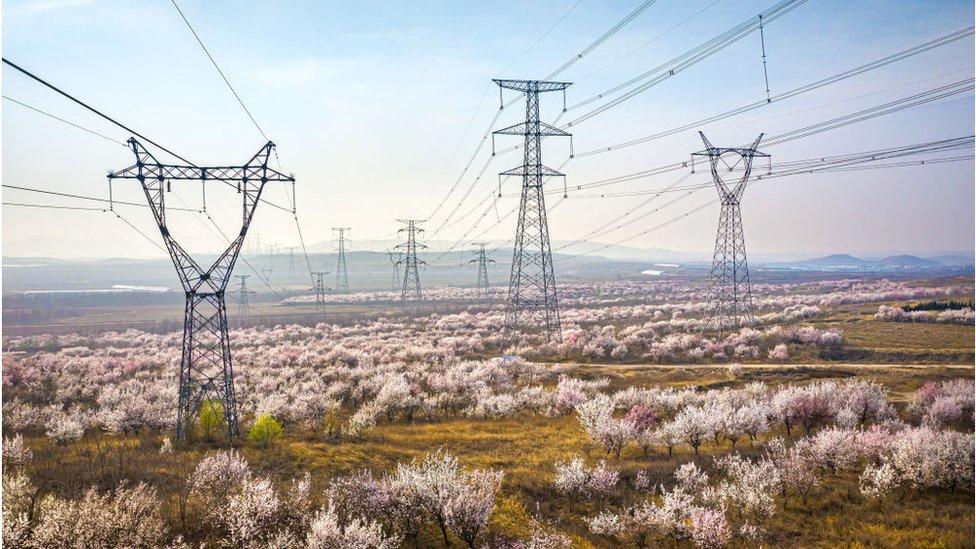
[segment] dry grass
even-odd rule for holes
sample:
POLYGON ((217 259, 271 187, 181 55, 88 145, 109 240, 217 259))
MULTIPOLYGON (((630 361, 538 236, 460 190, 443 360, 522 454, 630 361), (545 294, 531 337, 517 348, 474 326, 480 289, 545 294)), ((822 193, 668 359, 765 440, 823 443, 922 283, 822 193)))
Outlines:
MULTIPOLYGON (((534 417, 500 420, 451 419, 447 421, 382 424, 364 441, 325 442, 319 434, 291 429, 275 448, 240 447, 256 471, 284 482, 306 470, 312 473, 314 492, 318 495, 332 476, 366 467, 378 473, 442 447, 458 456, 464 466, 505 470, 501 497, 489 528, 489 535, 526 536, 529 515, 538 513, 572 536, 579 547, 607 547, 605 540, 589 535, 581 519, 608 505, 617 506, 633 502, 640 496, 627 487, 609 501, 574 501, 552 493, 553 464, 584 453, 594 460, 606 457, 587 448, 587 441, 573 415, 554 418, 534 417)), ((971 547, 974 521, 972 493, 910 492, 901 500, 880 505, 867 503, 858 493, 856 476, 849 475, 826 483, 823 491, 804 505, 795 498, 770 522, 771 545, 789 547, 971 547)), ((178 455, 160 456, 157 451, 161 434, 132 437, 90 436, 68 447, 52 446, 42 435, 29 438, 36 456, 32 474, 43 489, 74 496, 91 483, 107 489, 120 479, 144 480, 157 487, 170 503, 168 511, 173 528, 193 539, 194 530, 181 528, 175 502, 181 481, 204 452, 216 446, 197 443, 178 455)), ((660 383, 683 385, 693 381, 703 385, 739 384, 750 379, 772 383, 858 376, 875 378, 892 388, 895 400, 903 399, 925 380, 974 375, 972 368, 864 366, 818 367, 768 366, 744 369, 741 379, 732 380, 724 368, 640 367, 605 367, 585 365, 575 373, 588 376, 609 375, 614 387, 660 383)), ((646 458, 637 448, 627 447, 620 458, 610 460, 628 481, 640 470, 647 470, 653 482, 669 482, 674 467, 695 457, 689 451, 679 448, 671 459, 662 448, 646 458)), ((704 447, 699 463, 707 469, 712 464, 709 455, 729 451, 727 444, 704 447)), ((423 546, 440 546, 439 533, 431 529, 422 535, 423 546)))

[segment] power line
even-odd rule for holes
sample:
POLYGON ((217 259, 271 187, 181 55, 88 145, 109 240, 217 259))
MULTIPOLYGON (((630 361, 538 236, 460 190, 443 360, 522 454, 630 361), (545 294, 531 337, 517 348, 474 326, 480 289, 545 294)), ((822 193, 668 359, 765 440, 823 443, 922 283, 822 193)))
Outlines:
POLYGON ((970 26, 932 40, 826 77, 775 95, 766 100, 757 101, 714 115, 663 131, 612 145, 576 153, 575 157, 583 157, 628 147, 658 139, 751 111, 769 104, 774 103, 816 90, 824 87, 912 57, 939 47, 950 44, 965 37, 974 35, 974 27, 970 26))
POLYGON ((578 53, 569 59, 562 65, 546 76, 543 80, 550 80, 559 75, 579 61, 620 31, 624 27, 635 19, 656 2, 656 0, 645 0, 626 16, 600 36, 589 44, 578 53))
MULTIPOLYGON (((135 136, 195 168, 200 168, 184 157, 161 145, 157 142, 134 130, 126 125, 107 115, 56 86, 12 62, 5 58, 2 58, 3 63, 18 71, 28 77, 102 118, 121 128, 135 136)), ((270 202, 262 198, 259 201, 273 207, 285 211, 291 211, 291 210, 270 202)), ((229 181, 221 181, 228 185, 233 186, 229 181)))
POLYGON ((643 43, 639 46, 620 56, 608 63, 580 78, 575 81, 578 83, 584 81, 629 57, 653 43, 682 26, 688 22, 717 4, 721 0, 712 0, 711 2, 691 15, 659 34, 643 43))
MULTIPOLYGON (((972 90, 974 86, 972 77, 958 81, 846 114, 770 137, 766 142, 767 147, 778 145, 882 116, 899 112, 972 90)), ((581 190, 618 184, 670 172, 679 171, 690 166, 686 160, 669 164, 573 186, 570 190, 581 190)), ((554 194, 561 191, 551 190, 547 194, 554 194)))
POLYGON ((58 205, 52 205, 28 203, 8 202, 5 201, 1 204, 4 206, 21 207, 68 210, 89 211, 106 212, 109 210, 105 208, 89 207, 72 206, 58 205))
MULTIPOLYGON (((145 208, 150 207, 146 204, 115 200, 111 200, 103 198, 54 191, 43 189, 4 184, 1 187, 10 189, 62 197, 106 203, 124 205, 145 208)), ((189 212, 198 212, 201 211, 189 208, 168 208, 169 210, 189 212)))
POLYGON ((3 98, 25 108, 53 119, 88 133, 117 144, 123 147, 127 147, 125 143, 65 119, 25 103, 3 94, 3 98))
POLYGON ((576 9, 583 0, 578 0, 566 11, 541 35, 513 61, 498 74, 501 76, 503 75, 523 58, 543 40, 576 9))
POLYGON ((192 165, 192 162, 163 146, 151 139, 89 105, 27 70, 10 61, 4 57, 2 59, 3 63, 20 72, 30 78, 89 111, 134 135, 144 141, 151 144, 174 157, 192 165))
MULTIPOLYGON (((624 27, 635 19, 648 8, 656 2, 656 0, 646 0, 608 30, 594 40, 579 52, 549 74, 544 80, 549 80, 557 76, 582 59, 617 33, 624 27)), ((432 212, 426 219, 428 221, 434 217, 452 194, 477 157, 487 140, 490 136, 503 109, 521 99, 520 97, 515 97, 507 103, 503 103, 490 122, 487 129, 483 134, 474 152, 451 187, 432 212)), ((504 151, 497 151, 488 161, 480 173, 484 173, 494 156, 510 150, 516 150, 519 146, 514 146, 504 151)), ((437 235, 438 230, 432 231, 437 235)))
MULTIPOLYGON (((968 160, 972 155, 873 165, 871 163, 886 159, 964 148, 971 148, 974 140, 973 136, 964 136, 950 139, 850 154, 831 157, 822 157, 785 163, 786 166, 799 166, 783 171, 757 175, 753 184, 766 180, 794 175, 838 171, 861 164, 860 169, 883 169, 896 167, 926 165, 968 160)), ((692 209, 678 216, 653 227, 623 238, 571 256, 573 258, 594 253, 632 240, 669 225, 717 202, 717 199, 692 209)), ((674 203, 691 195, 704 188, 709 188, 712 184, 702 184, 670 203, 674 203)), ((602 233, 607 234, 620 227, 602 233)))
POLYGON ((171 0, 172 3, 200 46, 211 62, 246 114, 259 132, 266 141, 271 141, 265 133, 228 79, 194 28, 188 20, 186 16, 175 0, 171 0))
POLYGON ((566 110, 571 111, 636 85, 634 88, 567 123, 564 127, 570 127, 585 121, 606 111, 689 68, 747 36, 758 29, 761 22, 766 25, 802 5, 807 0, 783 0, 774 6, 681 55, 669 61, 596 95, 570 106, 566 110))

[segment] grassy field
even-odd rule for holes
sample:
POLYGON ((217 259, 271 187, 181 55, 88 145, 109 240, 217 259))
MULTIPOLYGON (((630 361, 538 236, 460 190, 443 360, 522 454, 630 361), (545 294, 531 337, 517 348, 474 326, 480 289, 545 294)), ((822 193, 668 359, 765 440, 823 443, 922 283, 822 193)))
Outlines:
MULTIPOLYGON (((675 466, 695 459, 705 470, 712 468, 711 456, 728 452, 728 445, 706 445, 698 459, 687 448, 678 448, 671 458, 664 449, 655 449, 649 457, 633 446, 626 448, 620 458, 609 459, 622 473, 624 489, 607 501, 581 501, 553 494, 553 464, 583 454, 593 460, 606 457, 590 447, 573 414, 552 418, 534 416, 507 420, 450 419, 443 421, 382 424, 363 441, 326 442, 319 434, 290 428, 275 447, 261 450, 242 443, 240 447, 255 471, 284 483, 308 470, 312 475, 313 493, 320 497, 330 477, 366 467, 378 473, 443 447, 458 456, 463 466, 504 470, 502 493, 487 532, 491 536, 517 537, 526 535, 530 514, 540 516, 574 538, 577 547, 606 547, 608 542, 589 533, 581 518, 596 514, 599 509, 631 503, 640 497, 628 482, 640 469, 648 473, 653 483, 670 483, 675 466)), ((882 505, 868 503, 860 496, 855 473, 828 480, 815 496, 804 504, 794 497, 771 519, 769 544, 780 547, 973 547, 973 497, 971 493, 914 492, 882 505)), ((173 529, 194 540, 193 525, 182 523, 177 502, 182 480, 204 452, 219 446, 199 442, 174 455, 159 455, 160 434, 147 434, 140 437, 89 435, 80 442, 63 447, 53 445, 42 435, 28 439, 35 452, 32 476, 41 489, 74 496, 92 484, 108 489, 120 479, 144 480, 156 486, 169 502, 167 513, 173 529)), ((610 377, 611 389, 648 384, 723 386, 761 380, 773 385, 814 379, 863 377, 882 382, 892 390, 891 397, 898 406, 924 381, 973 376, 973 366, 896 366, 876 365, 746 366, 733 378, 728 369, 703 366, 617 366, 579 365, 571 373, 584 377, 610 377)), ((431 527, 423 533, 422 546, 441 546, 440 533, 431 527)), ((741 443, 738 448, 745 453, 758 452, 741 443)))

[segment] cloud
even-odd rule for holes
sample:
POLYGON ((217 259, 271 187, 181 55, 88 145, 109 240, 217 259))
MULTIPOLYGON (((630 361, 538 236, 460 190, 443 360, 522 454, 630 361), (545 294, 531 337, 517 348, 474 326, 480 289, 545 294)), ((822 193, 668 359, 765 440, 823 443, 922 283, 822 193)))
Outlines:
POLYGON ((19 13, 28 14, 37 14, 70 8, 89 6, 93 4, 93 0, 34 0, 16 4, 8 9, 8 14, 15 14, 19 13))

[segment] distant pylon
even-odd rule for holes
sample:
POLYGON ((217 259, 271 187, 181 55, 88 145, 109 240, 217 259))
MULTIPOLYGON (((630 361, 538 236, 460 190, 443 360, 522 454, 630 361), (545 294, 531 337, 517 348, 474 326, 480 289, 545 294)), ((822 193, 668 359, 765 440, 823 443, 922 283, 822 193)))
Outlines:
POLYGON ((469 261, 469 263, 477 263, 478 272, 476 285, 478 302, 482 304, 486 304, 490 301, 489 290, 489 284, 487 272, 487 267, 488 263, 494 263, 495 261, 486 257, 485 242, 481 242, 472 244, 477 247, 476 252, 477 257, 469 261))
POLYGON ((289 276, 294 278, 295 274, 295 253, 296 247, 287 247, 289 254, 289 276))
POLYGON ((401 250, 402 258, 397 262, 404 265, 404 270, 402 280, 400 300, 402 308, 407 308, 408 304, 418 308, 422 308, 422 295, 420 278, 418 266, 425 263, 417 258, 417 248, 425 249, 425 245, 417 243, 416 233, 424 231, 418 226, 423 220, 405 219, 400 219, 399 222, 406 224, 406 227, 400 228, 397 233, 407 231, 406 241, 395 248, 401 250))
POLYGON ((349 287, 345 250, 345 233, 352 229, 348 227, 334 227, 332 230, 338 232, 338 253, 335 290, 339 293, 343 293, 347 292, 349 287))
POLYGON ((271 281, 271 277, 273 273, 273 267, 267 267, 269 268, 264 268, 263 267, 262 272, 264 276, 264 282, 270 285, 271 281))
POLYGON ((515 330, 522 324, 534 324, 534 317, 541 315, 544 321, 547 341, 561 338, 561 330, 555 281, 543 188, 544 178, 564 175, 542 164, 542 137, 557 136, 571 136, 567 132, 541 121, 539 114, 539 93, 563 90, 565 103, 565 90, 571 83, 528 80, 494 80, 501 88, 524 92, 526 96, 525 121, 492 133, 494 155, 494 134, 524 135, 523 165, 498 174, 501 176, 522 176, 522 187, 506 313, 506 329, 515 330), (530 316, 530 322, 526 322, 526 316, 530 316))
POLYGON ((325 294, 328 289, 325 283, 324 275, 330 274, 326 271, 319 272, 313 272, 314 280, 314 285, 312 290, 315 294, 316 302, 316 308, 324 320, 325 316, 325 294))
POLYGON ((713 146, 703 133, 699 132, 706 148, 692 155, 694 165, 694 156, 708 156, 712 177, 721 202, 721 209, 710 276, 710 284, 708 294, 709 304, 702 330, 714 326, 720 334, 728 327, 738 329, 741 325, 755 322, 741 214, 741 201, 751 173, 754 158, 770 156, 757 150, 763 134, 759 135, 750 146, 738 148, 723 148, 713 146), (742 176, 736 176, 737 180, 729 183, 722 178, 719 167, 720 162, 726 168, 722 171, 732 172, 741 163, 742 176), (734 158, 733 164, 726 161, 729 156, 734 158))
POLYGON ((251 275, 234 275, 238 280, 238 287, 235 293, 235 296, 238 302, 238 320, 241 326, 244 327, 250 324, 251 307, 249 301, 251 295, 255 295, 254 291, 247 288, 246 280, 251 275))
POLYGON ((388 258, 391 264, 392 270, 392 291, 396 292, 400 291, 400 262, 395 252, 391 251, 387 251, 388 258))

